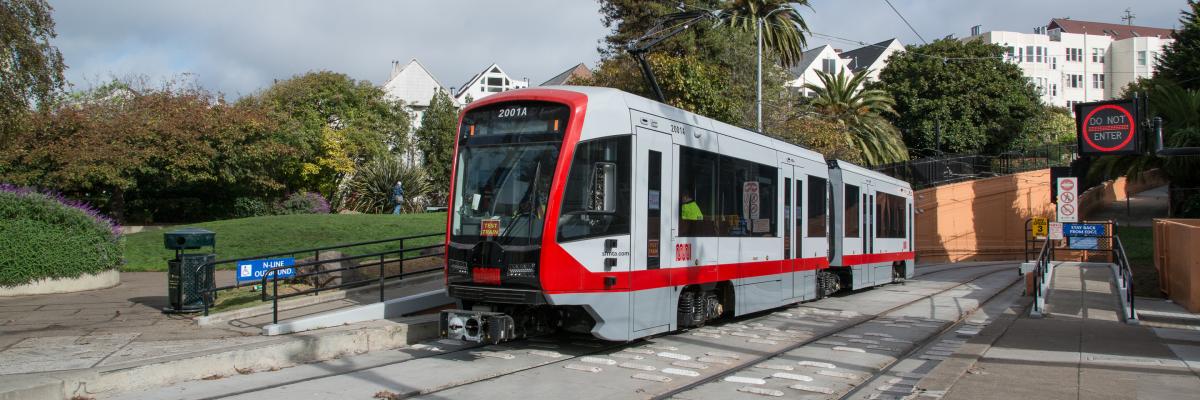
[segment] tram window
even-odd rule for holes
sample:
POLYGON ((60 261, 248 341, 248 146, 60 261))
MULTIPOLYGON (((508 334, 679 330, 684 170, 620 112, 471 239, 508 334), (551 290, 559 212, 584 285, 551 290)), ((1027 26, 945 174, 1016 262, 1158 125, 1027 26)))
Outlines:
POLYGON ((774 208, 776 199, 774 192, 778 169, 733 157, 721 156, 720 160, 718 192, 720 196, 720 211, 718 217, 718 236, 728 236, 735 237, 752 236, 757 237, 774 236, 776 217, 774 208))
POLYGON ((828 192, 826 179, 817 177, 808 176, 808 225, 807 237, 826 237, 826 232, 827 196, 828 192))
POLYGON ((845 237, 859 237, 860 232, 859 225, 859 194, 860 190, 858 186, 852 185, 845 185, 844 196, 845 207, 844 208, 844 221, 845 237))
POLYGON ((647 269, 658 269, 660 265, 660 256, 661 246, 660 242, 661 234, 660 230, 661 222, 660 218, 662 201, 661 196, 661 153, 657 151, 648 151, 647 190, 647 218, 646 222, 647 238, 647 269))
POLYGON ((578 145, 572 162, 563 196, 562 206, 558 226, 558 235, 559 241, 577 240, 586 238, 628 234, 630 230, 631 169, 630 156, 630 135, 584 142, 578 145), (598 185, 595 179, 602 179, 610 174, 597 175, 602 169, 595 168, 598 164, 615 169, 616 180, 614 194, 595 193, 595 188, 609 186, 602 182, 598 185), (603 204, 615 200, 615 207, 611 210, 598 210, 596 206, 597 196, 613 195, 615 199, 602 199, 603 204))
POLYGON ((679 204, 677 217, 679 236, 694 237, 717 236, 717 216, 716 211, 717 199, 717 176, 719 156, 713 153, 681 146, 680 151, 680 163, 679 204))
POLYGON ((906 229, 906 219, 905 212, 906 202, 903 197, 881 192, 876 195, 876 213, 877 217, 876 232, 876 238, 904 238, 906 229))
POLYGON ((790 225, 792 209, 791 194, 791 178, 784 178, 784 183, 783 187, 784 195, 784 217, 783 221, 784 241, 784 259, 791 259, 791 223, 790 225))

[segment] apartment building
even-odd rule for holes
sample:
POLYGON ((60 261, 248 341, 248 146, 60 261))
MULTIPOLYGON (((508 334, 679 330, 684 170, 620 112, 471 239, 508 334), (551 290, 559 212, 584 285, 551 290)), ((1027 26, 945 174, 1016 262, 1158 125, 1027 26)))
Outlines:
POLYGON ((1019 66, 1030 81, 1035 84, 1044 101, 1048 104, 1071 108, 1076 103, 1098 101, 1118 97, 1126 86, 1140 78, 1153 76, 1157 57, 1171 41, 1171 29, 1074 20, 1061 18, 1051 19, 1047 26, 1036 28, 1033 33, 1002 31, 981 32, 978 26, 972 29, 971 35, 963 40, 980 40, 1005 47, 1005 60, 1019 66))

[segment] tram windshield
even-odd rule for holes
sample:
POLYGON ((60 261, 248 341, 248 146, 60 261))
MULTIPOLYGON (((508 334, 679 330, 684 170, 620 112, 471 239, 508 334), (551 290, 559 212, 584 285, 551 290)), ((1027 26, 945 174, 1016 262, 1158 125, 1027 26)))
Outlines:
POLYGON ((503 103, 474 110, 464 115, 459 134, 459 146, 452 203, 452 241, 467 244, 488 240, 508 245, 530 245, 540 243, 551 185, 568 116, 568 107, 558 104, 535 102, 503 103))

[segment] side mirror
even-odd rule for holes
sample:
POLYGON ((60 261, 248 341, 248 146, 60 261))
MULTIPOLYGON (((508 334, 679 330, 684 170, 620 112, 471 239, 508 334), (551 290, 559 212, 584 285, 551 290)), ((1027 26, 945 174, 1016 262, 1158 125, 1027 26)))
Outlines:
POLYGON ((603 162, 598 162, 593 164, 589 197, 588 211, 606 213, 615 212, 617 208, 616 201, 617 166, 613 163, 603 162))

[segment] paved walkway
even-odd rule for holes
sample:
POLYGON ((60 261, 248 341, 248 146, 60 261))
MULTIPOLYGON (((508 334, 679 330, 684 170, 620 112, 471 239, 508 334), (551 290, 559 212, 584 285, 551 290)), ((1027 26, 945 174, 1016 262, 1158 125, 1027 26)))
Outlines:
POLYGON ((1115 201, 1087 216, 1087 220, 1116 220, 1119 226, 1151 227, 1153 223, 1153 218, 1167 218, 1169 205, 1168 200, 1168 188, 1166 185, 1147 190, 1130 196, 1128 201, 1115 201))
POLYGON ((1173 399, 1196 398, 1200 390, 1200 331, 1153 328, 1122 323, 1120 316, 1121 309, 1112 282, 1112 271, 1107 267, 1063 267, 1056 268, 1049 293, 1046 317, 1041 319, 1018 318, 983 356, 973 369, 954 385, 946 395, 946 399, 1173 399))
MULTIPOLYGON (((165 272, 133 272, 121 274, 121 284, 114 288, 74 293, 0 298, 0 378, 16 374, 64 371, 148 361, 192 353, 213 351, 271 341, 271 337, 261 336, 262 326, 271 323, 270 315, 244 316, 206 327, 197 326, 190 315, 167 315, 160 310, 168 304, 165 272)), ((280 312, 281 320, 378 301, 378 291, 370 290, 360 294, 280 312)), ((442 280, 427 280, 400 288, 390 285, 385 297, 394 298, 440 288, 442 280)), ((217 271, 217 285, 231 285, 235 279, 232 271, 217 271)))

